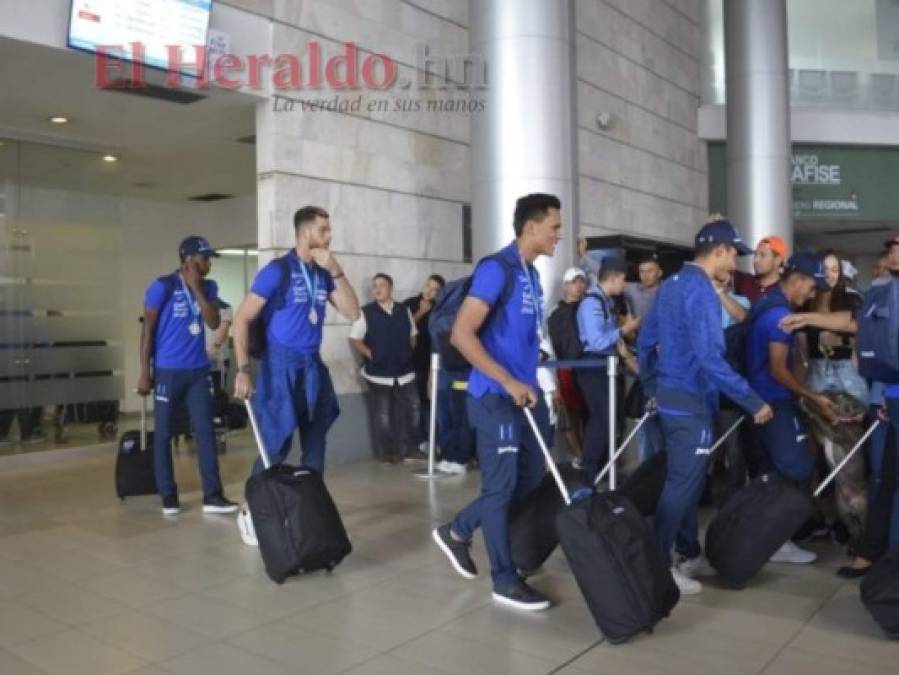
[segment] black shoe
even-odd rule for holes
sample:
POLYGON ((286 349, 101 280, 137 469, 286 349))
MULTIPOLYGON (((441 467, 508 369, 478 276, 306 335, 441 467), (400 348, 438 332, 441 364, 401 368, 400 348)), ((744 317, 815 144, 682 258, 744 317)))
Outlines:
POLYGON ((223 494, 220 493, 203 498, 203 513, 229 514, 237 512, 239 508, 238 504, 225 498, 223 494))
POLYGON ((499 603, 513 607, 517 609, 528 611, 540 611, 548 609, 551 604, 547 598, 524 582, 523 581, 503 589, 498 588, 493 591, 493 599, 499 603))
POLYGON ((180 503, 177 492, 162 497, 162 511, 163 515, 170 516, 178 515, 181 511, 180 503))
POLYGON ((836 573, 840 577, 846 579, 856 579, 865 576, 870 569, 870 565, 865 568, 858 568, 847 566, 840 567, 836 573))
POLYGON ((446 554, 454 568, 463 578, 470 580, 477 578, 477 569, 469 553, 471 542, 458 542, 450 535, 451 527, 449 523, 432 530, 432 537, 440 549, 446 554))

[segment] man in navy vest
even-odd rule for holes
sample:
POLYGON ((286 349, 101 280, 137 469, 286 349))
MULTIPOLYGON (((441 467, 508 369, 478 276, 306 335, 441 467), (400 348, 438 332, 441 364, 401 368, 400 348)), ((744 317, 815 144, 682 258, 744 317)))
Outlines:
POLYGON ((376 456, 382 461, 394 463, 416 458, 418 424, 420 409, 413 358, 418 332, 409 307, 392 299, 393 279, 387 274, 377 273, 372 280, 373 301, 362 308, 362 313, 351 328, 349 338, 351 348, 365 360, 361 375, 368 381, 371 403, 370 407, 376 456))
POLYGON ((701 552, 698 537, 698 505, 705 485, 710 448, 713 441, 713 422, 722 392, 761 424, 771 420, 772 410, 726 362, 724 337, 721 321, 721 307, 712 280, 735 270, 737 255, 752 254, 731 222, 720 220, 705 225, 696 236, 694 261, 685 263, 681 270, 663 283, 638 335, 639 376, 646 395, 656 403, 665 440, 668 465, 666 481, 657 506, 655 525, 656 539, 663 558, 671 567, 672 575, 682 594, 700 593, 703 587, 693 577, 713 572, 701 552), (672 564, 672 545, 680 557, 677 564, 672 564))
POLYGON ((224 497, 219 472, 213 422, 212 389, 209 373, 210 362, 206 351, 203 324, 214 330, 218 327, 220 319, 216 303, 218 286, 212 281, 204 280, 211 270, 211 258, 218 256, 204 237, 192 236, 185 239, 179 247, 180 269, 168 276, 159 278, 148 287, 145 295, 144 326, 141 342, 141 374, 138 385, 138 394, 148 396, 154 388, 154 471, 164 515, 177 515, 181 510, 171 457, 171 441, 174 413, 180 405, 186 402, 195 434, 203 491, 203 511, 209 513, 233 513, 239 506, 224 497))
MULTIPOLYGON (((345 317, 353 322, 359 315, 358 301, 339 264, 330 250, 331 226, 329 214, 321 207, 307 206, 298 210, 293 217, 297 245, 280 260, 272 260, 258 272, 250 291, 237 310, 233 328, 234 350, 238 371, 235 381, 235 397, 246 400, 251 394, 262 438, 273 465, 283 462, 289 454, 294 434, 298 429, 302 450, 302 465, 322 473, 324 469, 326 434, 340 412, 329 371, 319 356, 328 301, 345 317), (258 317, 265 321, 266 347, 257 375, 255 394, 250 374, 248 345, 249 325, 258 317)), ((238 516, 238 525, 244 544, 257 545, 249 512, 244 508, 238 516)), ((257 460, 253 472, 263 471, 262 463, 257 460)))
POLYGON ((517 200, 513 224, 516 238, 511 244, 477 264, 470 287, 453 326, 451 342, 473 366, 468 386, 468 413, 471 426, 476 429, 482 484, 481 495, 450 522, 434 530, 432 536, 458 573, 466 579, 476 579, 477 571, 469 551, 474 530, 482 527, 490 561, 494 601, 516 608, 533 611, 549 608, 549 600, 524 582, 512 562, 508 530, 508 515, 511 502, 526 498, 539 485, 545 470, 545 460, 520 407, 531 406, 540 428, 548 432, 548 412, 542 396, 538 395, 539 329, 542 323, 542 291, 539 276, 533 264, 539 255, 552 255, 561 237, 560 200, 551 194, 530 194, 517 200))

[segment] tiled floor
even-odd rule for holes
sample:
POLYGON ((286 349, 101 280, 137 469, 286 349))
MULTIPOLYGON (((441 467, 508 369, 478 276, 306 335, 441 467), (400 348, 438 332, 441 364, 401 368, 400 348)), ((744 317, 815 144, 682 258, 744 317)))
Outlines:
MULTIPOLYGON (((50 465, 0 469, 0 672, 4 675, 49 674, 238 675, 351 673, 355 675, 549 673, 584 674, 813 673, 897 673, 899 643, 886 641, 859 603, 857 583, 839 581, 832 572, 843 559, 836 547, 819 545, 822 562, 810 567, 769 566, 751 587, 738 593, 709 585, 701 596, 685 599, 654 633, 617 648, 601 641, 562 556, 557 552, 534 584, 558 602, 550 612, 527 616, 492 606, 487 579, 467 583, 456 576, 428 537, 433 524, 447 519, 478 490, 478 475, 429 483, 410 476, 410 465, 393 467, 364 462, 336 467, 327 475, 330 488, 341 509, 356 551, 332 574, 314 574, 276 586, 265 577, 257 551, 242 545, 232 518, 201 514, 194 458, 183 453, 175 459, 186 510, 177 520, 160 517, 156 498, 114 499, 111 456, 62 460, 50 465)), ((230 496, 237 498, 252 458, 245 439, 236 438, 221 463, 230 496)), ((488 569, 479 538, 474 550, 480 569, 488 569)))

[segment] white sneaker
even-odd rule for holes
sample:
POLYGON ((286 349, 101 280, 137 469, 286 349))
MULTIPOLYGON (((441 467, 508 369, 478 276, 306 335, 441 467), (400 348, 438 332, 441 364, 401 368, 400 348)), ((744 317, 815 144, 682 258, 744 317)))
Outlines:
POLYGON ((818 554, 801 548, 793 542, 788 540, 778 550, 770 559, 770 562, 780 563, 803 564, 810 564, 815 562, 818 554))
POLYGON ((466 465, 458 463, 442 460, 435 467, 438 471, 449 474, 458 475, 466 475, 468 470, 466 465))
POLYGON ((699 577, 704 577, 715 576, 717 572, 711 565, 705 555, 700 555, 694 558, 688 559, 682 556, 677 564, 678 570, 685 576, 690 579, 695 579, 699 577))
POLYGON ((689 578, 680 571, 677 566, 672 566, 670 569, 671 574, 679 590, 682 595, 692 595, 701 593, 702 589, 702 584, 699 582, 689 578))
POLYGON ((258 542, 250 513, 247 505, 245 503, 238 512, 237 523, 241 538, 244 543, 249 546, 259 546, 258 542))

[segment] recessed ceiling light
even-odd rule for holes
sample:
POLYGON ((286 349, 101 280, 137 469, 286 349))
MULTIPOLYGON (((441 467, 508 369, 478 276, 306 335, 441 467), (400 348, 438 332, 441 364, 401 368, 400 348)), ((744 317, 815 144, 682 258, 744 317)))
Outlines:
POLYGON ((102 157, 102 161, 109 163, 114 163, 118 161, 118 157, 114 155, 110 154, 107 154, 102 157))
POLYGON ((69 119, 64 116, 52 116, 47 119, 54 124, 63 125, 69 123, 69 119))

